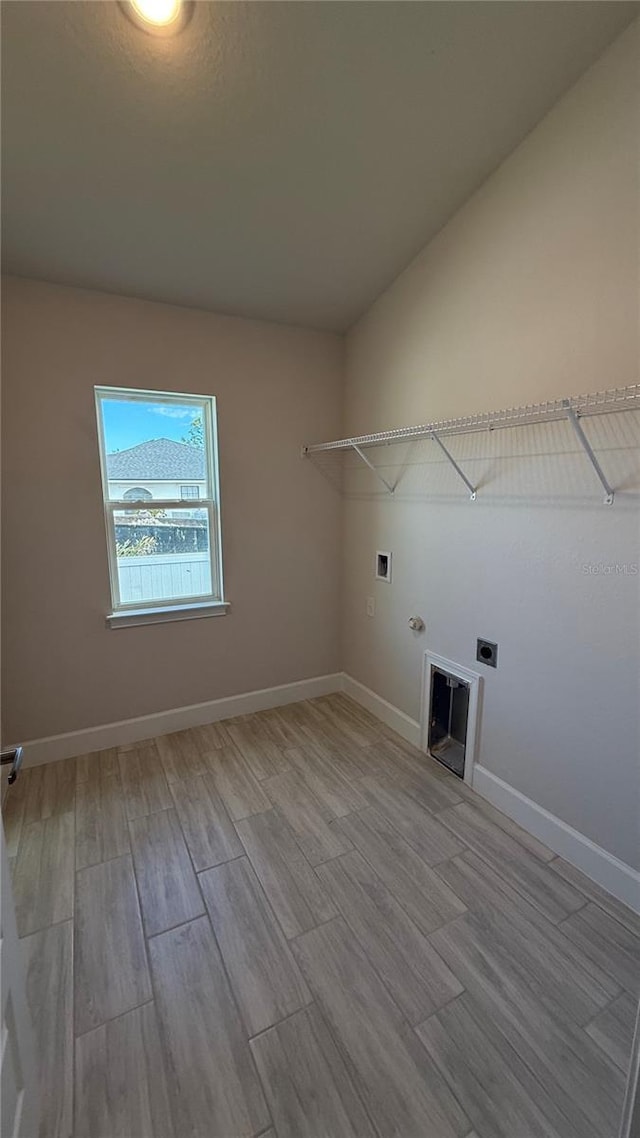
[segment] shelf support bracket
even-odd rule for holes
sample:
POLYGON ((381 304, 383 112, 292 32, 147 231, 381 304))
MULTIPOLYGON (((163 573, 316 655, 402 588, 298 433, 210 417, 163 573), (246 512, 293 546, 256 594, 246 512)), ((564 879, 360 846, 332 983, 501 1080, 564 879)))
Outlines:
POLYGON ((388 492, 392 495, 394 494, 395 487, 390 485, 378 471, 374 464, 366 456, 358 445, 353 444, 353 450, 357 453, 360 458, 373 472, 378 479, 385 487, 388 492))
POLYGON ((606 478, 580 423, 578 415, 571 405, 569 400, 563 400, 563 406, 565 407, 567 418, 573 429, 578 440, 589 460, 605 492, 604 504, 608 505, 612 505, 614 500, 614 491, 606 478))
POLYGON ((470 500, 475 501, 477 497, 477 490, 464 473, 449 451, 436 433, 432 431, 431 437, 438 445, 446 457, 453 467, 460 478, 466 485, 470 493, 470 500))

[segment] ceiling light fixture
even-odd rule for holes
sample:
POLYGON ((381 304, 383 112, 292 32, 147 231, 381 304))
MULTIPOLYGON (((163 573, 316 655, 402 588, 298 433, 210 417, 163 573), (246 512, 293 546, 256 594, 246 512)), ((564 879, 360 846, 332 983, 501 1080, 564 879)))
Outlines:
POLYGON ((156 35, 174 35, 183 28, 190 18, 193 4, 184 0, 125 0, 121 5, 127 15, 139 28, 156 35))

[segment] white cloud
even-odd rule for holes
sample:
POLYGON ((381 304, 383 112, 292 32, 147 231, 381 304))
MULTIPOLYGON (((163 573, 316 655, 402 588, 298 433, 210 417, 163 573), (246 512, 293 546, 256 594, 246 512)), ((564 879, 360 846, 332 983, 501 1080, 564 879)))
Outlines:
POLYGON ((154 413, 166 417, 176 419, 191 419, 197 417, 197 410, 184 407, 177 407, 169 405, 158 404, 151 407, 150 410, 154 413))

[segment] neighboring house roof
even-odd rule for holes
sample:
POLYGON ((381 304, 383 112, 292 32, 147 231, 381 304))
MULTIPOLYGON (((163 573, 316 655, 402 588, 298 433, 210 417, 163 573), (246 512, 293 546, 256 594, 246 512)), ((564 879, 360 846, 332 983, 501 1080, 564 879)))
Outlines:
POLYGON ((190 481, 201 481, 205 479, 205 458, 203 448, 163 438, 142 443, 132 447, 106 456, 108 479, 128 481, 161 480, 185 482, 190 481))

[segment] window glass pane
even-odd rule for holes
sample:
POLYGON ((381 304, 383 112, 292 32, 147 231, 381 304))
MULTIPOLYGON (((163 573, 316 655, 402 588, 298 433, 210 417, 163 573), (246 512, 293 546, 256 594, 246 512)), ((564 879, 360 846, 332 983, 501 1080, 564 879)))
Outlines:
POLYGON ((193 488, 188 498, 206 498, 211 496, 208 483, 205 442, 205 407, 197 402, 144 399, 129 399, 115 396, 100 399, 109 499, 148 501, 153 499, 180 500, 185 484, 193 488))
POLYGON ((121 604, 142 604, 150 602, 164 602, 211 595, 216 593, 211 573, 209 519, 208 510, 200 508, 155 510, 151 508, 114 510, 113 518, 115 533, 117 571, 121 604))

